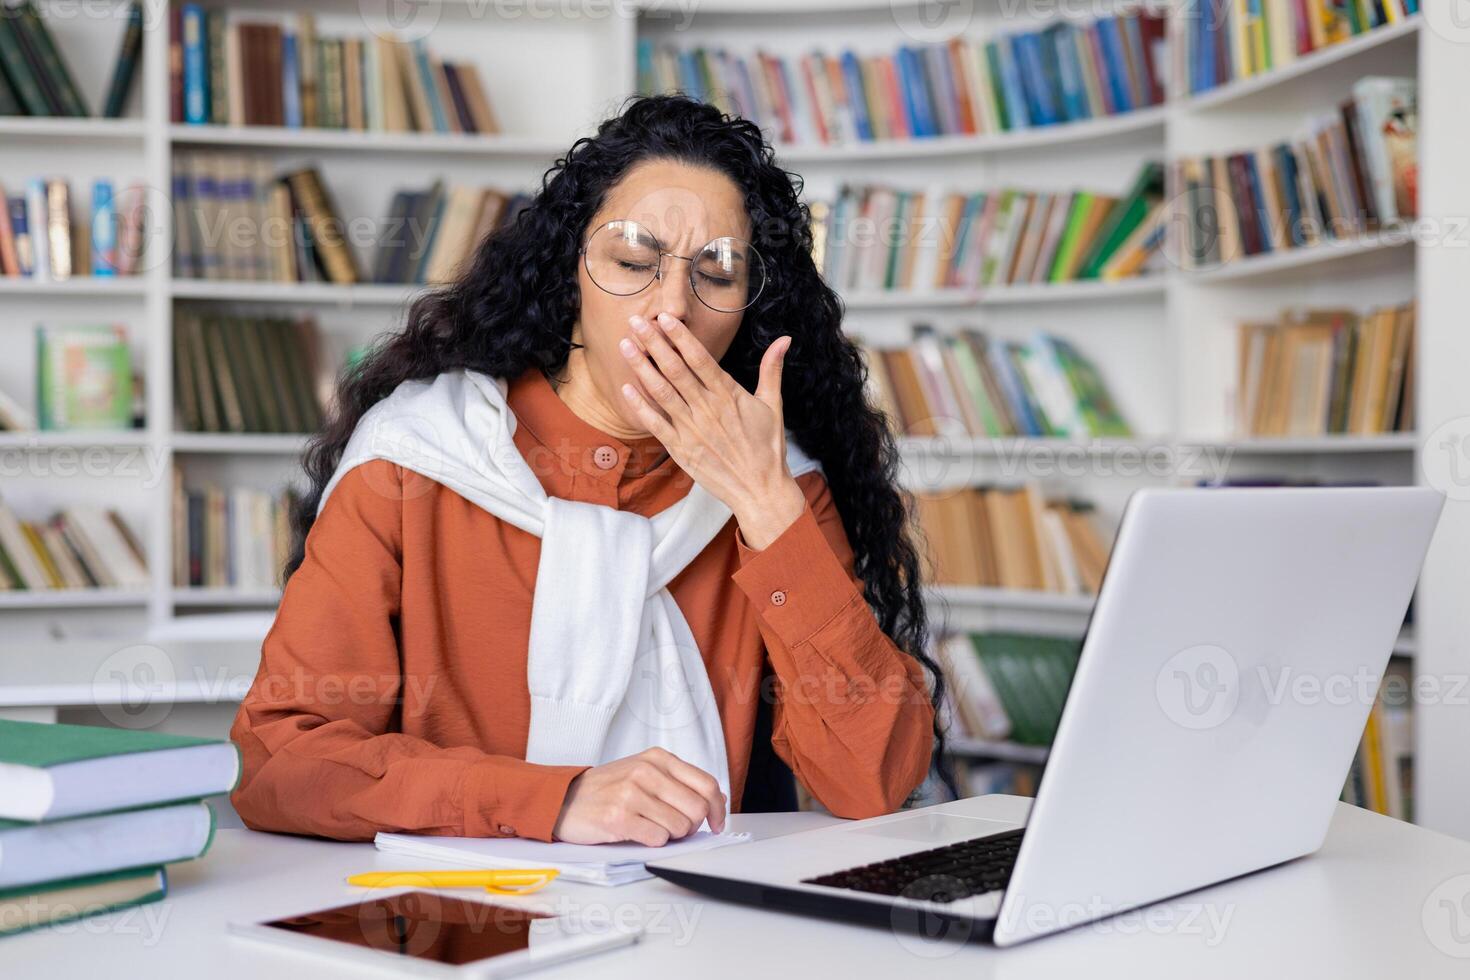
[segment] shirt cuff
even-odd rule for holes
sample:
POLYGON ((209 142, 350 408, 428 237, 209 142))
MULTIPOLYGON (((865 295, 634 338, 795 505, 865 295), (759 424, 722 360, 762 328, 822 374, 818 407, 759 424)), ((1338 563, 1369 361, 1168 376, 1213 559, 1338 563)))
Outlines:
POLYGON ((465 832, 469 837, 495 837, 514 836, 550 842, 570 783, 590 766, 547 766, 507 757, 492 757, 473 764, 468 771, 465 795, 465 832))
POLYGON ((736 540, 741 566, 732 576, 764 621, 792 648, 803 643, 851 603, 863 598, 856 583, 837 557, 820 526, 808 499, 800 516, 767 547, 758 551, 748 546, 737 527, 736 540))

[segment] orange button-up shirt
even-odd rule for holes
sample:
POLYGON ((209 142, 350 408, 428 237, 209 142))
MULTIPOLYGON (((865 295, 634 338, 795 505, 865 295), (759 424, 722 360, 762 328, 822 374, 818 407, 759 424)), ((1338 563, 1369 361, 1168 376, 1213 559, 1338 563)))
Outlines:
MULTIPOLYGON (((526 657, 541 539, 477 507, 440 483, 386 460, 375 458, 342 475, 308 535, 303 562, 290 579, 263 645, 259 670, 230 731, 243 756, 243 776, 231 800, 249 827, 355 840, 383 831, 462 836, 520 836, 549 841, 570 781, 587 767, 537 765, 524 759, 530 715, 526 657)), ((802 515, 764 550, 750 549, 733 519, 669 585, 705 660, 727 743, 733 809, 738 809, 750 760, 763 668, 773 673, 772 746, 808 790, 836 815, 861 818, 896 809, 928 772, 932 715, 922 666, 884 635, 853 571, 853 553, 826 482, 815 470, 796 478, 807 499, 802 515)), ((513 440, 549 494, 652 516, 685 496, 694 483, 652 436, 625 442, 599 431, 566 407, 539 368, 511 381, 506 398, 518 421, 513 440)))

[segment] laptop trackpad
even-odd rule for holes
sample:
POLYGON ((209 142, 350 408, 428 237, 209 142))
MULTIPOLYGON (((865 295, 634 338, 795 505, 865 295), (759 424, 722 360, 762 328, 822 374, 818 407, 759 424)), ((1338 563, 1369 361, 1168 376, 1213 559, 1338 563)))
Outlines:
POLYGON ((1012 829, 1013 823, 1005 821, 938 813, 926 813, 870 825, 849 828, 849 832, 895 838, 938 845, 966 840, 1012 829))

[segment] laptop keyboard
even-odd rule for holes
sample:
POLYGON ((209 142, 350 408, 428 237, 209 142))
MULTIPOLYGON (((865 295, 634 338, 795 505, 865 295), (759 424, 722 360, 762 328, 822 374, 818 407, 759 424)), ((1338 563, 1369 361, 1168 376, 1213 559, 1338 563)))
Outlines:
POLYGON ((1024 833, 1023 829, 964 841, 802 880, 807 883, 943 903, 1002 889, 1007 885, 1024 833))

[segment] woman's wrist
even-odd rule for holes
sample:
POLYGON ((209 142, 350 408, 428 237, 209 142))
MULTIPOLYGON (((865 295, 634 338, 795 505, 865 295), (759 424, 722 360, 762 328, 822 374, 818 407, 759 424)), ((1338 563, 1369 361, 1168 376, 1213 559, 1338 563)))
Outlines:
POLYGON ((747 546, 754 550, 762 550, 773 542, 801 516, 806 506, 805 496, 794 478, 787 476, 771 490, 756 494, 748 505, 735 513, 740 532, 747 546))

